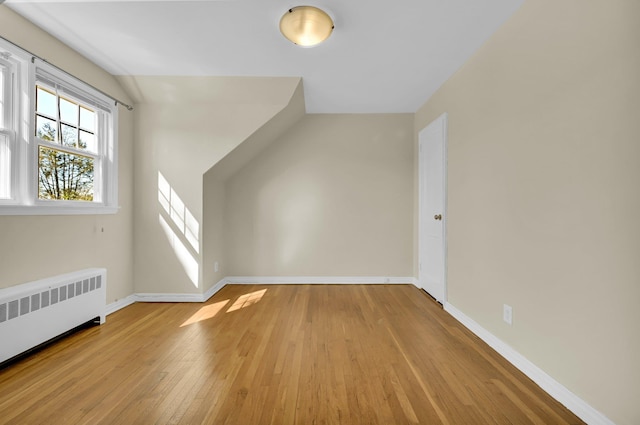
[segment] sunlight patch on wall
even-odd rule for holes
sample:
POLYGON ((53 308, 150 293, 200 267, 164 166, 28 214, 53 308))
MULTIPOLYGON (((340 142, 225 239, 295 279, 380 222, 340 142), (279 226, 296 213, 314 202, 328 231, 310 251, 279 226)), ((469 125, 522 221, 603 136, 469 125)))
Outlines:
POLYGON ((199 223, 173 188, 166 179, 161 172, 158 172, 158 201, 164 210, 194 250, 199 254, 199 223))
POLYGON ((268 289, 262 289, 264 290, 257 291, 250 293, 244 295, 240 297, 236 301, 227 311, 227 313, 235 311, 244 308, 248 307, 259 302, 264 295, 268 289))
POLYGON ((187 326, 195 323, 210 319, 214 317, 228 304, 230 300, 225 300, 213 304, 207 305, 199 309, 199 310, 180 326, 181 327, 187 326))
POLYGON ((170 245, 173 249, 177 259, 182 265, 187 275, 197 289, 198 286, 199 278, 199 265, 197 261, 173 230, 167 221, 159 214, 159 222, 168 240, 170 245))

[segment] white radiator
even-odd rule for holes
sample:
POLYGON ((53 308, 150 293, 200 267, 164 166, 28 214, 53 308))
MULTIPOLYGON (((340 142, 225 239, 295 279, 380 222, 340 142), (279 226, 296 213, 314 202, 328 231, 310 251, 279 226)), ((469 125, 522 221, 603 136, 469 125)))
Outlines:
POLYGON ((106 269, 86 269, 77 272, 58 276, 11 287, 0 290, 0 363, 10 359, 45 342, 94 319, 104 323, 106 307, 106 269))

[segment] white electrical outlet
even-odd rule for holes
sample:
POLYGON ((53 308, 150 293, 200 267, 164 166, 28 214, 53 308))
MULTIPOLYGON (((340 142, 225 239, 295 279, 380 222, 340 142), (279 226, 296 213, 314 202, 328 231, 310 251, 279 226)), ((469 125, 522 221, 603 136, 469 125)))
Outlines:
POLYGON ((513 314, 512 307, 504 303, 503 308, 503 319, 507 324, 512 325, 513 314))
POLYGON ((218 272, 219 270, 219 263, 216 261, 214 264, 214 272, 218 272))

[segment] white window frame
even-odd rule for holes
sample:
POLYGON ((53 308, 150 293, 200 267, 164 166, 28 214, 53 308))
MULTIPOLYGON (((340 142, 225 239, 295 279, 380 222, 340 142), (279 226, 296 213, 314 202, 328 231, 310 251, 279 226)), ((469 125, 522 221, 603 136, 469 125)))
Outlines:
POLYGON ((118 212, 118 183, 117 144, 118 108, 113 100, 55 67, 24 52, 0 39, 0 53, 8 51, 13 63, 13 101, 12 155, 11 199, 0 199, 0 215, 61 215, 84 214, 112 214, 118 212), (98 122, 96 130, 97 153, 84 152, 80 149, 67 148, 46 143, 35 136, 35 109, 36 83, 50 88, 54 87, 60 95, 92 108, 97 114, 98 122), (94 201, 49 200, 39 199, 39 175, 38 164, 39 146, 44 146, 94 158, 94 201))
POLYGON ((20 120, 27 109, 21 107, 23 96, 21 89, 26 85, 28 74, 28 61, 20 52, 13 49, 7 44, 0 43, 0 54, 4 64, 8 66, 9 79, 5 101, 7 102, 4 112, 5 125, 2 130, 3 134, 9 137, 11 170, 9 186, 11 195, 9 199, 0 199, 0 215, 4 212, 6 206, 12 208, 18 204, 19 200, 23 198, 20 187, 20 181, 27 178, 22 162, 26 152, 26 141, 21 137, 25 126, 20 120))
MULTIPOLYGON (((8 57, 0 56, 0 83, 2 86, 0 88, 2 107, 0 111, 0 137, 5 139, 10 153, 4 158, 0 158, 0 179, 9 171, 8 179, 4 183, 0 183, 3 186, 8 185, 10 193, 14 185, 15 175, 14 159, 15 157, 15 136, 13 118, 13 82, 14 78, 13 65, 8 57), (6 167, 5 161, 9 162, 8 168, 2 169, 6 167)), ((3 190, 0 190, 0 194, 2 194, 3 190)))

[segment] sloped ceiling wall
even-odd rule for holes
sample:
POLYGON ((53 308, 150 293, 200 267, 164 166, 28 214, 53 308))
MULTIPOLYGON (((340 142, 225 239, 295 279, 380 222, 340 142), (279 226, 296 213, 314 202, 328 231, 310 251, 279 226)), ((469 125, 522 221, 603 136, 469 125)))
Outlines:
POLYGON ((160 77, 120 77, 121 84, 137 99, 135 113, 134 189, 135 193, 134 224, 134 272, 136 293, 203 293, 202 276, 203 174, 210 168, 288 105, 299 84, 300 78, 160 77))

